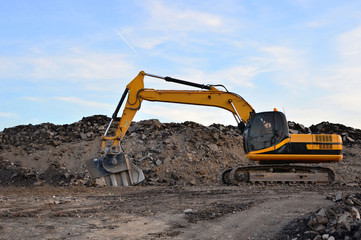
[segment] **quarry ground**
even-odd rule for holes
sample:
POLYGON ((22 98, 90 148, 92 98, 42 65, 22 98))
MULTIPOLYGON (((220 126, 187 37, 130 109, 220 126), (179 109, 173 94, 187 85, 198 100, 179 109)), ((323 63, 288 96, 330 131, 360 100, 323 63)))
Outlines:
POLYGON ((311 212, 334 204, 330 196, 337 195, 340 191, 349 193, 359 191, 359 187, 335 186, 296 186, 274 185, 270 186, 252 185, 243 185, 239 186, 215 186, 199 187, 195 186, 179 187, 149 186, 123 187, 61 187, 45 186, 29 188, 9 187, 1 187, 0 192, 0 225, 1 239, 287 239, 284 235, 280 235, 281 230, 293 231, 284 227, 294 218, 304 216, 311 212))

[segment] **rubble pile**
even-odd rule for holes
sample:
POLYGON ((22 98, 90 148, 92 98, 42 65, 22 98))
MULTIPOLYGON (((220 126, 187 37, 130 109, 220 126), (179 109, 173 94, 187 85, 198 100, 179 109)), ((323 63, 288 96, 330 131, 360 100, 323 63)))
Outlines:
MULTIPOLYGON (((147 180, 146 184, 193 185, 206 185, 221 184, 220 175, 225 168, 255 164, 246 159, 243 150, 243 139, 237 127, 214 124, 208 127, 193 122, 175 123, 162 123, 154 119, 137 122, 132 122, 121 146, 130 159, 144 171, 147 180)), ((108 117, 101 115, 95 115, 81 120, 72 124, 58 125, 47 123, 36 125, 23 125, 5 129, 0 134, 0 170, 3 174, 0 179, 0 184, 12 184, 19 182, 26 184, 42 184, 46 183, 66 185, 78 184, 83 185, 92 185, 83 161, 99 156, 101 144, 100 137, 104 132, 110 121, 108 117)), ((340 181, 344 183, 361 183, 360 174, 361 169, 354 167, 359 164, 357 157, 360 151, 361 130, 346 127, 342 125, 325 122, 307 128, 294 122, 289 122, 290 133, 309 133, 317 129, 317 132, 341 134, 347 143, 352 143, 350 148, 345 147, 344 152, 345 159, 341 163, 332 165, 340 181)), ((112 125, 109 135, 113 135, 116 129, 116 124, 112 125)))
POLYGON ((98 115, 90 117, 85 117, 80 121, 72 124, 56 125, 49 123, 45 123, 37 125, 22 125, 11 128, 7 128, 0 132, 0 169, 1 173, 0 184, 5 185, 11 184, 16 185, 40 185, 44 183, 56 185, 76 185, 80 184, 85 185, 89 184, 90 180, 82 163, 85 160, 81 157, 87 157, 91 154, 96 154, 98 149, 94 150, 92 146, 94 142, 99 142, 98 138, 104 130, 106 125, 109 120, 106 116, 98 115), (88 155, 83 153, 89 152, 88 155))
POLYGON ((5 128, 3 132, 0 132, 0 139, 1 147, 5 148, 10 145, 23 148, 29 153, 30 153, 37 149, 47 145, 58 146, 61 144, 68 142, 77 142, 87 140, 92 140, 100 135, 104 131, 104 127, 109 121, 108 117, 101 115, 96 115, 91 117, 84 117, 81 121, 71 124, 59 125, 55 125, 51 123, 45 123, 37 125, 21 125, 11 128, 5 128))
POLYGON ((345 143, 360 143, 361 141, 361 130, 359 129, 355 129, 351 127, 347 127, 341 124, 334 124, 327 122, 323 122, 316 125, 312 125, 310 128, 312 132, 319 133, 335 133, 341 135, 344 142, 345 143))
POLYGON ((287 225, 280 234, 280 238, 285 239, 291 239, 300 240, 307 239, 320 240, 327 239, 325 240, 343 239, 347 240, 356 239, 361 239, 361 222, 360 218, 361 202, 361 193, 346 194, 342 192, 332 196, 327 197, 335 203, 335 204, 318 210, 309 214, 305 217, 296 219, 287 225))
POLYGON ((24 187, 37 186, 45 184, 50 184, 56 186, 66 186, 73 185, 73 186, 81 184, 85 186, 89 186, 94 183, 86 176, 75 176, 71 171, 59 166, 52 164, 45 170, 41 169, 27 168, 6 160, 4 161, 0 159, 0 185, 11 185, 24 187))
POLYGON ((208 127, 202 125, 194 122, 174 123, 161 123, 157 120, 147 120, 132 124, 126 137, 123 142, 123 149, 128 155, 144 172, 148 181, 155 183, 180 184, 196 185, 201 184, 220 184, 220 176, 223 169, 240 165, 245 165, 249 162, 244 158, 242 138, 237 127, 214 124, 208 127))
MULTIPOLYGON (((176 123, 161 123, 157 120, 148 120, 132 123, 122 144, 123 151, 144 171, 149 184, 185 184, 189 185, 202 184, 220 184, 220 173, 224 168, 242 164, 241 157, 245 162, 242 143, 242 138, 236 127, 219 125, 215 124, 208 127, 192 122, 176 123)), ((108 117, 100 115, 90 117, 87 117, 76 123, 63 125, 56 125, 49 123, 45 123, 38 125, 23 125, 5 129, 0 134, 0 155, 1 169, 7 173, 0 180, 0 184, 12 184, 16 182, 37 184, 46 183, 66 185, 79 184, 91 184, 83 161, 99 156, 100 144, 100 138, 110 121, 108 117), (50 169, 52 173, 57 172, 52 179, 44 178, 42 174, 50 169)), ((117 124, 113 124, 109 135, 114 134, 117 124)))
POLYGON ((361 143, 361 130, 350 127, 347 127, 341 124, 336 124, 328 122, 322 122, 316 125, 311 125, 309 128, 297 123, 289 121, 288 124, 289 125, 290 133, 295 133, 293 134, 302 133, 314 133, 337 134, 341 136, 344 143, 348 144, 361 143))

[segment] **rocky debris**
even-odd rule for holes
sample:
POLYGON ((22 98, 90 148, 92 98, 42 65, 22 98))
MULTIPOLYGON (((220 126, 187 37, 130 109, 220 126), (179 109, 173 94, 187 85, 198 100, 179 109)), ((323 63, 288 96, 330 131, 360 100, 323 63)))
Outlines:
POLYGON ((6 150, 9 145, 20 147, 30 153, 40 148, 44 145, 58 146, 63 143, 72 142, 88 141, 93 140, 104 132, 105 126, 110 120, 108 117, 101 115, 97 115, 89 117, 84 117, 82 120, 72 124, 56 125, 49 123, 45 123, 37 125, 21 125, 11 128, 5 128, 3 132, 0 132, 0 145, 6 150))
POLYGON ((296 219, 289 223, 278 236, 278 239, 287 239, 304 240, 308 239, 319 240, 325 239, 329 240, 334 239, 361 239, 361 222, 360 218, 361 202, 361 194, 359 193, 349 195, 341 192, 333 196, 327 196, 327 198, 334 201, 334 204, 328 207, 322 208, 309 214, 305 217, 296 219))
POLYGON ((175 123, 161 123, 157 120, 147 120, 132 124, 122 146, 124 150, 133 161, 142 169, 145 174, 148 184, 167 184, 172 185, 179 184, 183 185, 212 184, 220 184, 220 173, 224 168, 231 167, 247 163, 243 151, 242 137, 237 127, 214 124, 208 127, 193 122, 175 123))
POLYGON ((295 134, 302 133, 306 134, 311 133, 337 134, 341 136, 344 143, 349 144, 361 143, 361 130, 350 127, 347 127, 341 124, 336 124, 328 122, 322 122, 318 124, 314 125, 312 125, 308 128, 300 124, 293 122, 289 121, 288 124, 290 132, 291 133, 295 134))
MULTIPOLYGON (((242 137, 236 127, 219 125, 215 124, 208 127, 192 122, 176 123, 162 123, 154 119, 132 123, 122 143, 122 147, 126 153, 145 173, 147 180, 146 184, 165 184, 174 185, 219 184, 219 176, 223 168, 240 165, 245 160, 243 152, 242 137)), ((37 125, 23 125, 5 129, 0 135, 0 162, 4 162, 1 167, 6 173, 0 184, 14 184, 17 178, 12 175, 28 176, 22 181, 17 182, 25 184, 25 179, 30 184, 40 184, 45 183, 66 185, 77 184, 90 184, 84 161, 98 156, 100 149, 100 137, 104 132, 110 120, 107 116, 97 115, 91 117, 87 117, 76 123, 63 125, 56 125, 49 123, 45 123, 37 125), (51 175, 52 179, 42 177, 45 171, 58 172, 60 176, 51 175)), ((116 123, 110 129, 109 135, 113 135, 116 129, 116 123)))
POLYGON ((42 169, 26 168, 12 162, 6 161, 0 161, 0 185, 5 186, 11 185, 18 186, 38 186, 46 184, 50 185, 59 186, 75 186, 79 185, 90 186, 94 185, 94 182, 87 176, 78 175, 74 175, 71 171, 59 166, 55 164, 51 164, 47 169, 43 170, 42 169))
POLYGON ((30 185, 36 181, 36 173, 30 169, 27 169, 11 162, 5 161, 0 161, 0 184, 2 185, 6 184, 6 185, 11 184, 15 184, 16 185, 21 183, 19 182, 23 182, 30 185))
POLYGON ((238 211, 244 211, 248 209, 253 206, 254 203, 251 201, 252 202, 234 204, 230 204, 218 203, 216 202, 211 205, 204 208, 205 209, 199 210, 185 209, 183 212, 188 222, 193 223, 197 223, 198 221, 207 220, 213 220, 217 218, 222 217, 227 214, 232 213, 234 213, 238 211))
MULTIPOLYGON (((174 123, 162 123, 158 120, 152 119, 138 122, 132 122, 121 146, 130 159, 144 171, 147 180, 145 184, 155 185, 159 184, 174 185, 208 185, 221 184, 220 173, 226 168, 256 164, 246 159, 243 150, 243 139, 237 127, 214 124, 207 127, 194 122, 174 123)), ((36 125, 23 125, 5 129, 0 134, 0 155, 1 169, 4 173, 0 184, 12 184, 22 177, 33 184, 43 184, 44 182, 54 184, 91 184, 83 161, 99 156, 101 144, 100 140, 111 119, 102 115, 95 115, 81 120, 72 124, 58 125, 47 123, 36 125), (59 173, 59 176, 51 175, 53 180, 41 176, 47 171, 59 173)), ((351 128, 338 124, 324 122, 309 128, 294 122, 289 122, 289 128, 291 133, 310 133, 312 129, 317 128, 317 132, 341 134, 350 147, 344 149, 345 160, 338 164, 333 165, 340 182, 351 184, 361 184, 361 179, 359 177, 361 169, 355 167, 359 162, 357 157, 361 149, 359 144, 361 137, 361 130, 351 128)), ((116 129, 116 123, 109 130, 109 135, 113 135, 116 129)))
POLYGON ((301 124, 293 122, 294 121, 288 121, 288 125, 290 133, 293 134, 301 134, 299 133, 306 134, 311 133, 310 128, 308 128, 301 124))

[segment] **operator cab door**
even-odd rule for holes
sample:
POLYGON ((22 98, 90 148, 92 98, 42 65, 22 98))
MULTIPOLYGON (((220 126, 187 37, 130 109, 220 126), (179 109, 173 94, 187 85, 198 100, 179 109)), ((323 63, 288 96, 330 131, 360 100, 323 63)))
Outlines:
POLYGON ((275 145, 279 143, 283 140, 290 137, 289 136, 288 126, 285 115, 282 112, 275 111, 271 112, 263 112, 255 114, 251 117, 247 123, 246 128, 243 135, 244 143, 244 149, 246 153, 263 149, 268 148, 275 145))

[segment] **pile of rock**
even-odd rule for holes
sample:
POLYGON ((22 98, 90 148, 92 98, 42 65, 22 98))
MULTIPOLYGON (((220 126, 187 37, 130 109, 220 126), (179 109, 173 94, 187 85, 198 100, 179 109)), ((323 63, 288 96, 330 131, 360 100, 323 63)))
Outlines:
POLYGON ((347 127, 341 124, 336 124, 328 122, 322 122, 318 124, 314 125, 311 125, 309 128, 304 126, 304 125, 289 121, 288 123, 290 132, 291 133, 295 134, 302 133, 308 134, 309 133, 314 133, 337 134, 341 135, 343 142, 348 144, 361 143, 361 130, 350 127, 347 127))
POLYGON ((58 186, 79 186, 77 185, 91 186, 95 184, 88 176, 84 175, 75 175, 70 171, 61 166, 54 164, 50 165, 46 170, 34 168, 28 168, 12 162, 6 161, 0 159, 0 185, 5 186, 11 185, 16 186, 37 186, 47 184, 58 186))
MULTIPOLYGON (((243 139, 237 127, 214 124, 208 127, 193 122, 175 123, 162 123, 154 119, 137 122, 132 122, 121 146, 130 159, 144 171, 149 184, 178 184, 182 185, 221 184, 220 174, 225 168, 255 164, 246 159, 243 150, 243 139)), ((86 160, 99 156, 101 144, 100 139, 111 119, 102 115, 95 115, 81 120, 72 124, 58 125, 47 123, 36 125, 23 125, 5 129, 0 135, 0 162, 5 162, 0 168, 7 172, 1 182, 12 183, 17 179, 15 175, 30 179, 35 179, 34 183, 43 182, 42 174, 49 169, 53 172, 59 172, 61 178, 53 176, 53 182, 68 184, 72 183, 72 179, 84 179, 83 183, 88 183, 88 175, 84 164, 86 160)), ((289 122, 289 128, 292 133, 309 133, 315 128, 318 132, 342 134, 346 141, 357 143, 361 141, 361 130, 346 127, 339 124, 332 124, 325 122, 318 124, 313 127, 307 128, 300 124, 289 122)), ((359 174, 358 170, 349 170, 347 166, 340 166, 346 171, 348 176, 352 173, 359 174)), ((108 134, 112 136, 117 127, 114 123, 108 134)), ((357 156, 357 152, 347 152, 349 157, 357 156)), ((350 161, 346 162, 350 166, 355 163, 350 161)), ((74 183, 82 182, 78 180, 74 183)))
POLYGON ((58 125, 47 123, 36 125, 22 125, 11 128, 7 128, 0 132, 0 185, 16 185, 27 186, 32 184, 37 185, 45 183, 55 185, 70 185, 89 184, 90 181, 82 162, 92 154, 96 155, 99 147, 96 143, 98 143, 101 135, 110 120, 107 116, 100 115, 90 117, 86 117, 79 121, 72 124, 58 125), (85 153, 90 152, 90 154, 85 153))
POLYGON ((240 165, 244 164, 245 160, 243 150, 242 137, 236 127, 214 124, 208 127, 193 122, 175 123, 161 123, 157 120, 147 120, 132 124, 129 129, 129 133, 125 138, 122 145, 124 150, 133 161, 142 169, 150 183, 182 184, 196 185, 205 184, 216 184, 220 183, 220 174, 224 168, 240 165))
MULTIPOLYGON (((191 185, 220 183, 220 172, 227 167, 236 166, 241 164, 240 160, 243 156, 242 138, 237 128, 232 126, 214 125, 207 127, 193 122, 175 123, 161 123, 157 120, 148 120, 132 123, 122 143, 122 147, 126 153, 144 172, 149 184, 186 184, 191 185)), ((48 123, 37 125, 24 125, 6 129, 0 133, 0 161, 4 163, 1 167, 6 173, 7 178, 0 179, 2 184, 13 184, 17 181, 22 182, 27 181, 36 184, 43 181, 61 184, 72 184, 74 179, 83 178, 83 183, 88 183, 87 171, 84 165, 85 160, 99 156, 100 146, 100 137, 104 132, 110 120, 107 116, 99 115, 85 118, 73 124, 59 125, 48 123), (51 168, 53 172, 58 172, 60 176, 50 175, 52 179, 42 177, 42 173, 51 168)), ((115 132, 116 123, 110 130, 110 136, 115 132)), ((76 184, 81 181, 77 179, 76 184)))
POLYGON ((358 193, 349 195, 341 192, 334 196, 328 196, 329 199, 334 201, 335 203, 328 207, 322 208, 315 212, 310 213, 307 217, 296 219, 286 226, 280 236, 280 238, 299 240, 307 239, 320 240, 328 240, 343 239, 347 240, 356 239, 361 239, 361 222, 360 218, 361 200, 361 194, 358 193))
POLYGON ((361 130, 350 127, 347 127, 341 124, 335 124, 327 122, 322 122, 316 125, 312 125, 310 128, 312 132, 317 133, 331 133, 329 134, 335 133, 341 135, 345 143, 352 143, 350 144, 356 143, 360 143, 361 141, 361 130))
POLYGON ((292 121, 288 121, 289 132, 292 134, 306 134, 311 133, 311 132, 310 128, 308 128, 303 125, 292 121))
POLYGON ((92 140, 100 135, 104 130, 105 126, 110 120, 109 118, 103 115, 97 115, 83 118, 82 120, 72 124, 59 125, 55 125, 51 123, 45 123, 37 125, 21 125, 11 128, 5 128, 3 132, 0 132, 0 144, 4 147, 10 145, 17 147, 29 148, 29 150, 40 145, 50 145, 57 146, 66 142, 75 142, 92 140))

